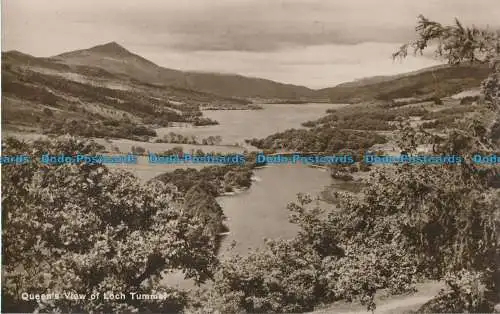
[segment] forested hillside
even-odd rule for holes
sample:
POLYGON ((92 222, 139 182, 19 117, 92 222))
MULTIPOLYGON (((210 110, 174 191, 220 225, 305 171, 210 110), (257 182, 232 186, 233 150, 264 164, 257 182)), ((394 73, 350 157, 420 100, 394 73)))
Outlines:
POLYGON ((113 74, 96 66, 72 65, 65 65, 46 58, 37 58, 16 52, 2 53, 2 110, 4 126, 36 132, 76 135, 90 137, 107 137, 141 139, 157 135, 152 127, 167 126, 178 121, 198 125, 218 124, 204 117, 199 106, 210 104, 215 107, 238 106, 244 109, 249 102, 244 100, 222 97, 195 91, 160 85, 147 84, 124 74, 113 74))
POLYGON ((401 75, 376 79, 373 82, 368 79, 365 83, 351 84, 341 84, 335 87, 319 90, 318 93, 322 93, 329 98, 331 102, 338 103, 353 103, 375 99, 380 100, 388 100, 400 98, 408 98, 412 97, 421 98, 441 97, 450 96, 464 90, 477 87, 488 76, 489 70, 488 65, 480 64, 470 64, 466 63, 427 69, 424 71, 413 74, 401 75))

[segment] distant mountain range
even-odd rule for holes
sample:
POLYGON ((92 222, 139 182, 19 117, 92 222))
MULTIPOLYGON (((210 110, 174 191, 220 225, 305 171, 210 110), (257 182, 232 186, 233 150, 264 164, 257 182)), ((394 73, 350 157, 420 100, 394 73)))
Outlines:
POLYGON ((67 64, 74 64, 101 68, 113 74, 123 74, 147 83, 159 84, 194 90, 232 97, 251 98, 261 98, 296 99, 306 97, 313 97, 314 91, 306 87, 280 83, 265 79, 253 78, 237 75, 213 73, 191 72, 170 69, 162 67, 140 56, 129 51, 115 42, 105 44, 86 49, 64 53, 50 58, 55 61, 67 64))
POLYGON ((97 77, 101 75, 161 86, 208 94, 224 98, 300 102, 325 101, 349 103, 373 99, 387 99, 430 95, 438 92, 440 96, 444 96, 459 92, 464 89, 476 87, 487 76, 488 70, 485 66, 472 65, 450 66, 446 65, 428 68, 413 72, 391 76, 378 76, 341 84, 334 87, 315 90, 302 86, 281 83, 270 80, 243 76, 234 74, 207 73, 186 71, 164 68, 128 50, 114 41, 87 49, 66 52, 50 58, 38 58, 13 51, 5 53, 3 60, 14 60, 25 62, 27 66, 32 66, 56 69, 70 68, 78 73, 97 77))

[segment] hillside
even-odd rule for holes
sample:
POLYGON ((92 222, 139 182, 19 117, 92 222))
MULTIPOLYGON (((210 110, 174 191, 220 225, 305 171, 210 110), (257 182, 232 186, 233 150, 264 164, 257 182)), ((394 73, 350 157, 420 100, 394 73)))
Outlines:
POLYGON ((240 75, 196 72, 187 72, 165 68, 129 51, 115 42, 97 46, 91 48, 64 53, 50 58, 59 63, 70 65, 80 65, 97 67, 114 74, 123 74, 143 82, 171 86, 216 94, 224 96, 245 98, 288 99, 297 99, 314 96, 314 91, 305 87, 279 83, 269 80, 257 78, 245 77, 240 75))
POLYGON ((397 79, 404 77, 415 75, 430 71, 434 71, 442 69, 448 67, 448 65, 437 65, 439 66, 434 66, 421 69, 405 73, 393 75, 381 75, 356 79, 354 81, 342 83, 335 86, 336 87, 362 87, 368 85, 389 81, 397 79))
POLYGON ((50 58, 38 58, 15 51, 2 53, 2 111, 4 127, 47 133, 67 133, 84 136, 109 137, 140 139, 155 135, 153 128, 157 126, 166 126, 176 122, 184 122, 199 125, 216 124, 217 122, 204 118, 200 109, 202 105, 209 104, 214 107, 238 106, 243 109, 247 107, 248 101, 174 87, 144 83, 124 73, 111 73, 101 68, 84 65, 59 63, 50 58))
POLYGON ((340 103, 353 103, 375 99, 380 100, 387 100, 399 98, 417 97, 420 98, 431 97, 438 93, 440 97, 450 96, 461 91, 479 86, 481 81, 487 77, 489 68, 485 65, 477 65, 465 64, 453 66, 447 65, 427 68, 414 72, 392 76, 379 76, 342 84, 329 88, 318 90, 317 93, 328 98, 333 102, 340 103))

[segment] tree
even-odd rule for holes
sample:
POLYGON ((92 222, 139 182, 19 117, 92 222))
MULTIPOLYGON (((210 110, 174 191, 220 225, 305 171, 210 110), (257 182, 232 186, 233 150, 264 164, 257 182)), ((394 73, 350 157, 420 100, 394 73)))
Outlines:
POLYGON ((224 228, 223 224, 224 216, 222 209, 215 199, 207 190, 210 191, 210 187, 204 182, 202 181, 192 186, 185 194, 184 199, 184 208, 194 216, 199 217, 206 229, 206 234, 214 240, 224 228))
POLYGON ((131 151, 133 154, 137 154, 141 155, 145 153, 146 151, 146 149, 140 146, 133 146, 131 147, 131 151))
POLYGON ((130 311, 177 312, 183 308, 187 299, 184 293, 160 285, 161 273, 181 269, 186 276, 201 282, 211 276, 211 268, 216 259, 213 248, 214 244, 204 233, 204 226, 201 221, 185 212, 172 198, 172 187, 157 181, 143 184, 130 173, 110 170, 103 165, 79 164, 43 165, 38 158, 43 153, 72 155, 77 154, 92 154, 96 152, 95 145, 70 138, 49 142, 43 141, 30 144, 11 139, 4 141, 3 153, 7 155, 28 154, 33 155, 33 162, 25 165, 2 165, 3 269, 2 303, 4 311, 29 312, 36 311, 89 312, 126 312, 130 311), (22 292, 45 294, 71 292, 87 295, 87 300, 74 300, 63 299, 45 301, 21 300, 22 292), (138 300, 131 297, 128 292, 151 294, 163 294, 163 300, 138 300), (102 294, 111 292, 127 294, 125 300, 104 300, 102 294), (101 297, 95 300, 89 300, 90 293, 101 292, 101 297))
POLYGON ((411 47, 416 55, 418 53, 422 54, 424 50, 434 43, 438 43, 435 52, 436 56, 445 60, 452 65, 457 65, 464 62, 479 63, 489 63, 492 70, 490 75, 481 85, 482 91, 483 103, 489 107, 494 113, 493 117, 489 122, 488 130, 491 134, 494 127, 498 125, 500 117, 500 30, 495 31, 487 29, 480 29, 474 26, 465 28, 457 18, 454 25, 445 26, 437 22, 428 19, 422 15, 419 15, 416 29, 417 35, 417 39, 401 46, 400 49, 393 54, 393 58, 404 58, 408 55, 408 51, 411 47))
POLYGON ((204 312, 221 310, 227 312, 296 312, 313 311, 316 305, 342 300, 350 301, 358 299, 372 311, 375 307, 373 299, 377 289, 388 288, 393 292, 401 292, 411 290, 415 278, 416 264, 398 245, 368 236, 362 241, 342 237, 341 230, 351 216, 338 214, 336 210, 315 207, 311 196, 299 194, 296 202, 289 205, 291 213, 290 221, 296 224, 299 228, 297 236, 289 240, 267 240, 265 249, 253 251, 246 257, 237 256, 229 260, 223 261, 215 275, 215 294, 210 294, 201 306, 204 312), (342 223, 336 221, 340 216, 342 223))
POLYGON ((41 111, 47 116, 53 116, 53 114, 52 110, 48 109, 50 108, 45 108, 41 111))
POLYGON ((500 31, 494 31, 486 29, 480 29, 474 26, 470 27, 464 27, 458 19, 455 19, 455 25, 451 25, 445 26, 437 22, 430 20, 422 15, 419 15, 417 25, 415 29, 417 33, 417 39, 401 46, 399 50, 393 54, 394 58, 399 57, 403 58, 407 56, 409 48, 413 48, 414 53, 421 53, 433 43, 437 43, 436 56, 444 58, 450 64, 458 64, 464 62, 478 62, 482 63, 495 60, 500 52, 500 46, 499 39, 500 31))
MULTIPOLYGON (((432 199, 444 203, 447 194, 460 191, 460 194, 451 197, 447 202, 458 202, 453 206, 440 206, 432 217, 439 223, 433 227, 441 234, 440 239, 450 242, 442 247, 442 263, 448 263, 446 268, 453 280, 446 280, 452 292, 437 297, 434 304, 430 306, 430 310, 454 312, 458 310, 475 311, 483 311, 491 305, 485 304, 485 298, 497 303, 500 292, 500 269, 498 263, 500 256, 498 227, 500 226, 499 213, 500 195, 494 184, 500 176, 498 168, 482 167, 465 162, 462 166, 453 168, 442 167, 425 179, 421 178, 413 183, 424 185, 432 194, 437 192, 447 183, 461 186, 461 189, 450 189, 437 193, 432 199), (474 294, 471 289, 463 289, 464 281, 468 284, 484 284, 490 295, 474 294), (430 179, 436 183, 430 190, 428 185, 430 179)), ((481 84, 482 92, 481 103, 488 109, 485 114, 477 114, 475 118, 462 121, 461 127, 448 130, 446 139, 440 143, 435 143, 440 153, 461 154, 466 157, 478 152, 485 154, 497 152, 499 147, 498 136, 498 128, 500 121, 500 32, 474 27, 464 27, 457 18, 454 25, 446 26, 428 19, 420 15, 416 29, 417 39, 402 46, 392 57, 406 57, 410 47, 417 53, 421 53, 433 43, 437 43, 436 55, 445 59, 449 64, 456 65, 464 62, 479 63, 489 63, 492 71, 489 77, 481 84)), ((434 239, 427 242, 439 245, 440 240, 434 239)), ((418 244, 417 248, 426 247, 418 244)), ((443 278, 442 272, 438 277, 443 278)))

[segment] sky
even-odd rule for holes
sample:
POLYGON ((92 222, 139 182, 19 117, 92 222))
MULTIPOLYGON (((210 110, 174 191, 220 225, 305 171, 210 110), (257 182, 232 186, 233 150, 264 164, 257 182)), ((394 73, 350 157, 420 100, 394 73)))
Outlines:
POLYGON ((392 60, 391 55, 401 44, 413 38, 417 15, 421 14, 445 24, 452 23, 456 16, 465 24, 500 28, 500 0, 252 0, 2 0, 2 51, 16 50, 36 56, 45 57, 77 49, 83 49, 108 42, 115 41, 130 50, 162 66, 176 69, 241 74, 316 88, 330 87, 343 82, 370 76, 402 73, 438 64, 431 54, 416 58, 411 57, 401 62, 392 60))

